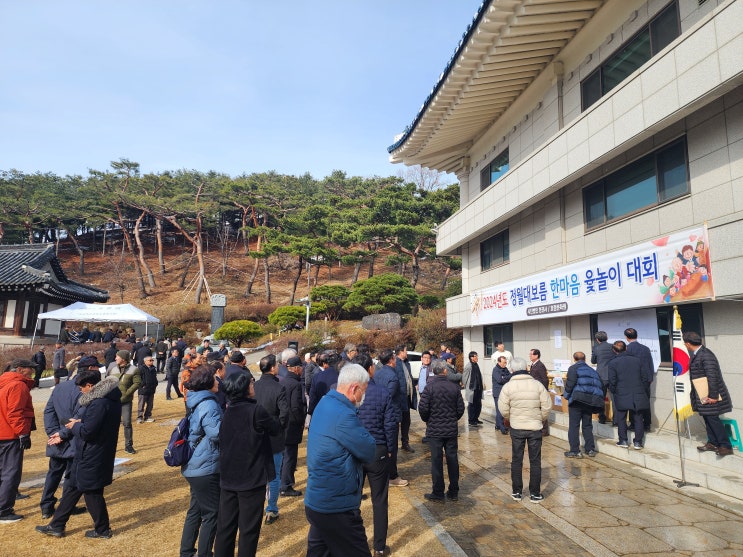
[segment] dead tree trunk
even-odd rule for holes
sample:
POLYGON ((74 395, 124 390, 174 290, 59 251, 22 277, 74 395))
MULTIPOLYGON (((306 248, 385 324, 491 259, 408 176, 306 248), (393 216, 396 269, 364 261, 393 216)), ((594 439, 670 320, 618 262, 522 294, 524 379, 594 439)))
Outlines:
POLYGON ((138 250, 138 257, 141 265, 145 271, 150 288, 154 288, 156 286, 153 273, 146 261, 144 255, 144 247, 141 240, 140 229, 140 224, 146 213, 143 211, 135 222, 134 232, 135 240, 138 250))

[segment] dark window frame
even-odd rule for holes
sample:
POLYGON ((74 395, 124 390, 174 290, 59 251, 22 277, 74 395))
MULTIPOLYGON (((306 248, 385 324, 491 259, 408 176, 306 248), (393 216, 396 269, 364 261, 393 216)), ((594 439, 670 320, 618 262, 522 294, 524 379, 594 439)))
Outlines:
POLYGON ((581 82, 581 111, 585 111, 622 82, 628 76, 650 60, 681 34, 681 30, 679 9, 677 0, 675 0, 664 7, 628 40, 621 45, 602 63, 581 82), (605 72, 620 59, 623 54, 627 54, 629 48, 634 45, 638 45, 647 34, 649 49, 649 57, 641 62, 623 78, 618 81, 612 86, 608 87, 605 72), (665 28, 660 29, 655 25, 667 15, 669 10, 675 10, 675 16, 676 29, 665 28), (660 42, 661 36, 668 30, 675 34, 670 41, 660 42), (598 85, 598 91, 595 90, 598 85))
MULTIPOLYGON (((582 192, 584 209, 584 224, 586 231, 593 231, 647 210, 678 199, 690 193, 689 161, 686 136, 682 136, 640 158, 628 163, 611 173, 585 187, 582 192), (614 215, 609 215, 609 196, 607 196, 607 187, 634 169, 638 168, 652 161, 655 188, 654 200, 646 204, 630 209, 623 213, 614 215), (686 187, 681 191, 668 195, 677 184, 665 183, 665 177, 672 174, 667 170, 680 168, 682 165, 686 187), (683 160, 681 166, 668 167, 666 162, 670 153, 680 148, 680 155, 683 160), (602 210, 601 221, 598 223, 598 216, 593 213, 598 209, 602 210)), ((644 180, 637 182, 627 182, 626 186, 621 189, 617 189, 613 194, 618 196, 636 186, 640 186, 644 180)))
POLYGON ((502 177, 506 173, 507 173, 510 167, 509 148, 507 147, 489 162, 480 172, 480 191, 483 191, 502 177), (493 165, 497 165, 497 170, 493 171, 493 165), (497 174, 494 179, 493 176, 494 174, 497 174))
POLYGON ((513 346, 513 323, 501 323, 503 324, 487 325, 483 326, 483 353, 484 351, 483 358, 490 358, 495 349, 497 342, 501 341, 507 346, 513 346))
POLYGON ((480 243, 480 255, 481 271, 486 271, 505 264, 509 263, 510 259, 510 244, 509 231, 507 228, 481 242, 480 243), (497 248, 500 243, 500 252, 496 258, 492 252, 493 248, 497 248), (489 248, 490 252, 487 251, 489 248))

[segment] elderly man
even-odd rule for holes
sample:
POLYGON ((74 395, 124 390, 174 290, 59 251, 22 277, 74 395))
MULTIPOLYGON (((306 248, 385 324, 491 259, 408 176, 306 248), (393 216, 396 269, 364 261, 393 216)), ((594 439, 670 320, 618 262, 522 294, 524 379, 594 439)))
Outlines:
POLYGON ((449 484, 449 488, 445 495, 452 501, 458 501, 459 481, 458 445, 457 439, 458 431, 458 421, 464 413, 465 407, 459 388, 445 377, 449 369, 443 360, 437 359, 431 364, 434 376, 427 384, 422 394, 418 409, 421 419, 427 424, 426 435, 431 452, 432 492, 424 495, 426 499, 436 502, 445 502, 443 467, 443 460, 445 454, 449 484))
MULTIPOLYGON (((606 397, 609 383, 608 372, 608 367, 609 363, 615 356, 612 345, 607 342, 608 336, 605 331, 598 331, 594 336, 596 343, 592 348, 591 363, 597 366, 596 370, 601 378, 604 397, 606 397)), ((607 421, 604 405, 599 412, 599 423, 603 424, 607 421)), ((617 426, 616 418, 613 416, 613 425, 617 426)), ((613 397, 612 399, 612 411, 614 406, 613 397)))
POLYGON ((569 427, 568 432, 569 450, 563 454, 568 458, 583 458, 580 449, 580 430, 582 425, 585 453, 590 457, 595 457, 597 453, 593 433, 592 414, 603 407, 604 399, 602 383, 597 371, 585 362, 585 353, 578 351, 573 354, 574 364, 568 368, 567 378, 564 395, 569 404, 569 427))
POLYGON ((291 348, 287 348, 280 353, 278 371, 278 377, 283 381, 289 374, 287 364, 289 359, 297 356, 297 351, 291 348))
POLYGON ((339 375, 336 389, 327 393, 317 404, 308 436, 307 453, 308 480, 304 503, 306 516, 310 526, 308 537, 307 557, 333 556, 354 557, 369 557, 369 549, 360 509, 363 477, 362 463, 374 460, 376 445, 375 440, 361 423, 357 414, 365 396, 369 379, 367 371, 357 364, 348 363, 344 366, 339 375))
POLYGON ((306 398, 304 394, 304 388, 301 381, 302 365, 301 359, 297 356, 292 356, 287 363, 289 374, 282 382, 285 389, 288 408, 288 419, 283 457, 280 474, 281 479, 280 488, 280 495, 286 497, 294 497, 301 496, 302 492, 294 489, 296 471, 298 456, 298 446, 303 440, 304 426, 307 413, 306 398))
MULTIPOLYGON (((104 492, 104 487, 112 483, 115 456, 121 419, 121 394, 116 377, 108 377, 102 380, 97 363, 90 365, 83 359, 75 382, 82 394, 79 400, 81 408, 80 418, 73 418, 65 426, 77 438, 71 474, 59 505, 50 524, 36 527, 38 532, 55 537, 64 537, 66 524, 80 498, 84 496, 87 509, 94 521, 94 529, 85 532, 85 537, 110 539, 112 535, 104 492)), ((60 434, 56 433, 49 438, 48 444, 57 444, 62 442, 60 434)))
POLYGON ((55 350, 53 356, 53 367, 54 381, 55 385, 59 384, 60 378, 68 376, 68 371, 66 367, 66 351, 62 342, 57 342, 55 345, 55 350))
MULTIPOLYGON (((393 404, 397 406, 398 410, 398 418, 402 420, 402 410, 407 404, 405 396, 405 386, 401 386, 395 368, 395 356, 392 350, 386 349, 379 354, 379 362, 383 365, 376 371, 375 378, 375 383, 388 391, 393 404)), ((397 441, 398 436, 396 432, 395 437, 395 447, 388 460, 390 485, 394 487, 403 487, 407 486, 409 482, 399 476, 397 465, 398 454, 397 441)))
POLYGON ((648 392, 648 386, 651 380, 649 370, 644 366, 639 358, 628 353, 624 342, 619 340, 614 343, 613 348, 615 356, 608 364, 609 382, 609 388, 613 394, 615 406, 615 412, 618 425, 618 447, 628 448, 627 425, 627 411, 631 413, 634 426, 633 448, 637 450, 642 450, 644 441, 644 421, 642 411, 650 407, 648 392))
POLYGON ((705 423, 708 438, 705 444, 696 448, 701 452, 714 451, 719 457, 733 455, 732 445, 719 416, 732 410, 732 403, 729 392, 724 382, 720 366, 715 354, 703 345, 701 337, 698 333, 691 331, 683 333, 684 344, 691 356, 689 367, 689 371, 692 382, 691 400, 693 410, 701 415, 705 423))
POLYGON ((21 478, 23 462, 23 453, 31 447, 30 433, 34 419, 34 412, 30 391, 34 386, 35 363, 29 360, 17 359, 11 362, 10 370, 0 375, 0 524, 13 523, 25 518, 15 513, 13 508, 21 478))
POLYGON ((522 358, 514 357, 511 361, 512 377, 502 388, 498 401, 498 407, 505 419, 510 420, 510 434, 512 441, 512 461, 511 465, 512 497, 515 501, 521 501, 523 488, 522 468, 525 445, 528 445, 530 468, 529 490, 531 502, 543 501, 541 490, 541 464, 542 424, 549 416, 552 400, 546 388, 537 380, 532 377, 526 369, 526 361, 522 358))
POLYGON ((416 451, 410 446, 409 439, 409 434, 411 423, 411 418, 410 411, 417 408, 418 400, 418 393, 415 388, 412 381, 411 366, 407 359, 407 347, 404 345, 398 345, 395 349, 395 369, 398 380, 404 392, 404 398, 401 409, 400 435, 401 449, 406 452, 413 453, 416 451))

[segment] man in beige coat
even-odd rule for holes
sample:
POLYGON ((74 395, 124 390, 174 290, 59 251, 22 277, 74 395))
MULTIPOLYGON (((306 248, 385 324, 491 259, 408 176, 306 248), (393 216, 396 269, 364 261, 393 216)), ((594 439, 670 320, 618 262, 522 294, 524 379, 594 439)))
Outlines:
POLYGON ((521 501, 523 487, 522 470, 525 445, 528 445, 530 468, 529 489, 531 502, 538 502, 544 499, 540 488, 541 480, 542 423, 548 418, 551 407, 551 397, 543 385, 526 371, 526 360, 516 357, 511 360, 512 377, 504 386, 498 399, 498 407, 504 418, 510 421, 510 433, 512 441, 512 461, 511 466, 512 498, 517 501, 521 501))

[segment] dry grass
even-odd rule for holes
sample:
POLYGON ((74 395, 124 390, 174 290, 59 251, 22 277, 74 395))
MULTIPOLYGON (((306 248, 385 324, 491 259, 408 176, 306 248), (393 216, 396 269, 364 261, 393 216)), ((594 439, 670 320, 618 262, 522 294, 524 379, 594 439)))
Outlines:
MULTIPOLYGON (((114 537, 110 540, 87 540, 83 533, 92 527, 90 515, 71 516, 64 539, 48 538, 34 531, 36 525, 43 524, 38 506, 48 461, 43 452, 45 436, 42 430, 32 433, 33 447, 26 453, 22 486, 22 491, 31 497, 17 502, 16 511, 26 516, 25 520, 2 527, 2 543, 0 554, 16 557, 71 556, 178 556, 181 530, 189 500, 187 484, 177 469, 168 467, 162 459, 162 452, 175 422, 180 418, 182 406, 179 401, 166 401, 163 392, 156 394, 154 412, 155 424, 134 425, 134 444, 139 452, 120 468, 127 470, 105 489, 114 537)), ((390 494, 388 543, 395 555, 441 557, 449 555, 406 496, 407 488, 392 488, 390 494)), ((262 557, 305 555, 308 525, 304 513, 302 497, 279 499, 281 519, 273 525, 262 528, 258 552, 262 557)), ((421 482, 429 485, 427 452, 418 451, 413 457, 401 457, 400 470, 403 477, 419 477, 421 482)), ((304 490, 306 483, 305 444, 300 447, 299 468, 297 472, 297 489, 304 490)), ((362 512, 368 539, 372 540, 372 514, 370 497, 362 503, 362 512)), ((44 403, 37 403, 36 408, 37 420, 41 423, 44 403)), ((123 457, 123 431, 120 436, 118 456, 123 457)))

